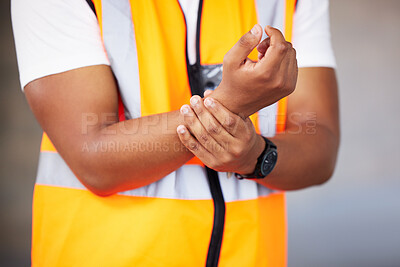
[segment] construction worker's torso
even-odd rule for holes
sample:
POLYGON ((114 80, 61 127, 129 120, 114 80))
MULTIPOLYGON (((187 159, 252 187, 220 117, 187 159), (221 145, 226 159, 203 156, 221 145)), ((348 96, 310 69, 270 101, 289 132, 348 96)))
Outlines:
MULTIPOLYGON (((34 197, 32 266, 205 266, 207 259, 222 266, 286 266, 286 228, 284 194, 275 192, 252 181, 229 178, 226 173, 219 173, 218 185, 222 191, 224 202, 216 204, 225 206, 222 223, 214 222, 214 218, 221 215, 214 211, 214 201, 220 201, 211 195, 210 186, 204 166, 196 159, 156 182, 144 187, 124 192, 108 197, 99 197, 93 194, 82 185, 56 151, 44 133, 34 197), (216 238, 210 248, 211 233, 223 233, 223 239, 216 238)), ((178 0, 93 0, 106 49, 116 79, 127 119, 176 110, 189 101, 192 92, 188 75, 190 68, 186 50, 187 43, 185 18, 178 0)), ((225 54, 253 24, 270 25, 281 29, 290 40, 295 0, 252 1, 244 0, 200 0, 197 46, 198 66, 212 66, 221 64, 225 54)), ((286 101, 262 109, 253 119, 260 133, 270 137, 284 128, 286 101)), ((126 146, 118 148, 136 151, 138 147, 126 146)), ((251 57, 255 60, 257 55, 253 53, 251 57)))

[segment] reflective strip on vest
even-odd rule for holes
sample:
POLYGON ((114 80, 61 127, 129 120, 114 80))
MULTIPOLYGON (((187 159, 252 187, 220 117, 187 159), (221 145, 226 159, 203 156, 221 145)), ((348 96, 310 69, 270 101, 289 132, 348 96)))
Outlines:
MULTIPOLYGON (((34 197, 33 216, 32 266, 205 266, 213 219, 213 203, 204 169, 201 165, 185 165, 158 181, 147 186, 106 197, 98 197, 86 189, 57 152, 48 137, 44 133, 34 197)), ((94 0, 105 47, 114 74, 118 82, 120 94, 126 110, 127 119, 175 110, 188 103, 191 96, 186 69, 186 30, 184 18, 178 0, 94 0)), ((228 178, 226 173, 218 173, 226 205, 225 226, 219 266, 286 266, 286 230, 285 200, 283 192, 275 192, 252 181, 228 178)), ((224 55, 246 31, 258 22, 262 25, 271 25, 284 31, 286 38, 290 40, 295 1, 204 0, 200 37, 201 64, 221 64, 224 55)), ((286 99, 261 110, 253 119, 260 133, 266 136, 273 136, 284 129, 286 114, 286 99)), ((256 60, 256 52, 250 56, 256 60)))

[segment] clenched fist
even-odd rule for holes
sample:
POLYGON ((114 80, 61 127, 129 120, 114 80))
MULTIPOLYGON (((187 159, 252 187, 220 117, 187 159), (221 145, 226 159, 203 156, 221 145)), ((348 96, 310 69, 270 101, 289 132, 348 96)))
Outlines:
POLYGON ((298 71, 295 51, 290 43, 285 41, 284 37, 279 30, 268 26, 264 30, 269 37, 260 43, 262 35, 262 29, 260 25, 255 25, 252 30, 243 35, 240 39, 224 57, 223 66, 223 77, 221 83, 216 90, 212 93, 212 97, 220 101, 231 111, 244 117, 246 117, 292 93, 296 86, 298 71), (259 59, 256 63, 247 57, 256 46, 259 53, 259 59))

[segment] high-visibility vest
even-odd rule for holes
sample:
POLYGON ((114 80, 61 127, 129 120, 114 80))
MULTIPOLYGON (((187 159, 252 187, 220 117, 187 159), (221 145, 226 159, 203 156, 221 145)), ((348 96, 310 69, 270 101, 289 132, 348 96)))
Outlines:
MULTIPOLYGON (((208 266, 278 266, 286 266, 286 226, 284 193, 269 189, 250 180, 239 180, 219 172, 218 182, 223 194, 223 203, 218 203, 211 193, 204 166, 197 160, 191 161, 162 179, 147 186, 105 197, 96 196, 84 187, 57 152, 45 133, 42 142, 37 179, 34 192, 33 215, 32 266, 52 266, 205 266, 207 261, 208 266), (217 219, 219 208, 223 209, 222 225, 217 219), (214 234, 223 238, 211 238, 214 234)), ((189 101, 191 94, 188 75, 186 48, 186 28, 184 15, 177 0, 93 0, 106 50, 116 79, 127 119, 176 110, 189 101)), ((201 9, 199 20, 198 57, 202 65, 221 64, 225 54, 254 24, 271 25, 282 30, 287 39, 291 39, 292 21, 296 0, 200 0, 201 9)), ((253 119, 260 133, 267 137, 284 130, 286 114, 286 101, 285 99, 260 111, 253 119)), ((255 60, 257 55, 253 53, 249 56, 255 60)))

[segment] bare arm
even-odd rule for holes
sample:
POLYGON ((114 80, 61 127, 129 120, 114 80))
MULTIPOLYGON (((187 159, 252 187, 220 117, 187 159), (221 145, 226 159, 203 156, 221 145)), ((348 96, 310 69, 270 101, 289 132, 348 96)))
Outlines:
MULTIPOLYGON (((99 195, 106 195, 147 185, 156 181, 178 168, 193 156, 181 143, 175 132, 176 127, 182 123, 178 111, 144 117, 119 123, 117 116, 117 89, 111 69, 106 66, 92 66, 45 77, 32 82, 25 87, 27 99, 36 117, 44 130, 49 136, 58 151, 72 170, 87 188, 99 195), (95 117, 93 121, 87 122, 88 116, 95 117)), ((271 48, 266 53, 265 60, 261 60, 255 69, 251 62, 242 63, 248 53, 260 42, 262 30, 260 26, 256 25, 257 32, 253 33, 249 32, 236 44, 227 57, 228 65, 224 64, 224 78, 226 91, 216 90, 229 97, 234 96, 241 100, 233 105, 243 110, 242 114, 249 114, 293 92, 297 77, 297 69, 294 52, 290 45, 285 42, 281 33, 274 28, 266 28, 272 37, 271 48), (290 79, 284 77, 289 75, 290 79)), ((257 157, 252 149, 252 160, 257 157)), ((225 105, 230 102, 221 102, 225 105)))
POLYGON ((242 174, 253 173, 258 157, 261 153, 260 148, 265 143, 252 127, 229 127, 227 120, 233 125, 247 125, 245 118, 265 105, 275 102, 287 94, 291 93, 296 85, 295 92, 288 97, 288 120, 286 132, 271 139, 278 147, 278 161, 274 170, 266 178, 255 181, 268 187, 283 190, 293 190, 323 183, 329 179, 333 173, 339 144, 339 127, 337 85, 334 70, 329 68, 308 68, 300 69, 298 75, 295 52, 278 31, 267 27, 265 32, 272 37, 258 45, 258 39, 247 33, 228 53, 224 61, 224 75, 221 84, 208 98, 213 99, 216 104, 216 109, 206 105, 207 98, 199 105, 191 105, 191 110, 196 116, 183 115, 184 125, 177 128, 182 143, 208 166, 218 171, 235 172, 242 174), (258 63, 244 58, 256 45, 260 54, 258 63), (226 138, 221 138, 221 132, 225 134, 226 138), (186 133, 191 133, 195 138, 186 133))
POLYGON ((106 195, 143 186, 158 180, 181 166, 193 156, 181 143, 177 137, 175 129, 179 124, 179 112, 175 111, 162 114, 119 122, 118 115, 117 88, 111 69, 107 66, 94 66, 74 70, 59 74, 48 76, 29 83, 25 88, 26 97, 30 106, 43 129, 47 133, 57 150, 72 170, 86 187, 95 193, 101 195, 106 195))
MULTIPOLYGON (((267 187, 282 190, 294 190, 320 184, 328 180, 331 176, 334 169, 339 142, 338 101, 336 80, 334 70, 329 68, 307 68, 299 70, 299 76, 296 90, 289 98, 287 131, 270 139, 278 146, 278 162, 273 171, 263 179, 255 179, 255 181, 267 187)), ((184 124, 177 127, 178 134, 183 144, 205 163, 209 167, 218 171, 246 174, 253 173, 257 160, 265 145, 263 138, 257 134, 252 124, 248 118, 244 119, 229 110, 213 97, 213 92, 204 101, 191 101, 191 106, 186 105, 182 107, 190 111, 182 113, 184 124)))
POLYGON ((274 170, 265 178, 257 182, 268 187, 284 190, 294 190, 320 184, 327 181, 331 176, 334 170, 340 137, 338 107, 338 96, 336 79, 334 70, 330 68, 305 68, 299 70, 298 82, 295 92, 289 96, 288 103, 288 113, 287 128, 284 134, 279 134, 271 139, 277 146, 279 155, 277 164, 274 170))

